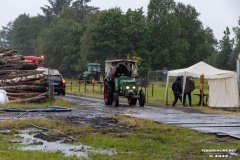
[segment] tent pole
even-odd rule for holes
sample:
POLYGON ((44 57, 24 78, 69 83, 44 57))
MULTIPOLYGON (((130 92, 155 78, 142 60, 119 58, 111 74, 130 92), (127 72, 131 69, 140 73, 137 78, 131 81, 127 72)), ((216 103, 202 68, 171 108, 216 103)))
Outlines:
POLYGON ((169 76, 167 75, 166 87, 165 100, 165 105, 169 104, 168 103, 168 86, 169 80, 169 76))
POLYGON ((240 73, 240 69, 239 66, 240 68, 239 63, 239 59, 237 59, 237 79, 238 89, 239 91, 239 83, 240 73))
POLYGON ((186 72, 184 72, 183 79, 182 93, 182 103, 183 105, 183 100, 185 88, 186 80, 186 72))

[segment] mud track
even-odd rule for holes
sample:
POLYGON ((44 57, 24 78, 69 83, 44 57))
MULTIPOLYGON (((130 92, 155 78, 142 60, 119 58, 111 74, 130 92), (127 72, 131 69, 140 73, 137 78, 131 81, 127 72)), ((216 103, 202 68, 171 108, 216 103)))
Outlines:
MULTIPOLYGON (((227 136, 233 137, 240 140, 240 115, 220 114, 206 114, 201 112, 195 108, 184 108, 154 107, 144 106, 146 107, 134 106, 130 106, 121 102, 119 107, 109 106, 105 106, 104 101, 97 99, 68 95, 64 97, 58 97, 60 98, 71 101, 78 104, 86 107, 80 111, 81 112, 76 115, 84 117, 83 119, 102 117, 114 115, 127 115, 133 117, 151 120, 158 122, 185 127, 202 132, 207 133, 212 133, 217 135, 220 137, 229 137, 227 136)), ((108 122, 105 124, 109 124, 108 122)))
POLYGON ((137 106, 131 106, 120 102, 120 107, 110 106, 105 106, 104 101, 99 99, 89 98, 71 95, 67 95, 65 96, 58 96, 55 98, 59 98, 73 102, 77 104, 75 108, 72 108, 72 112, 60 112, 62 113, 54 112, 47 113, 35 112, 26 114, 20 117, 21 113, 4 113, 0 112, 0 120, 7 119, 17 119, 22 118, 32 119, 39 118, 58 119, 70 122, 71 123, 78 123, 83 124, 90 125, 94 127, 101 128, 112 126, 122 129, 128 130, 133 128, 130 126, 120 126, 115 119, 109 118, 105 118, 114 115, 126 115, 132 117, 145 119, 152 120, 157 122, 180 126, 185 127, 202 132, 207 133, 212 133, 222 137, 229 136, 240 140, 240 115, 220 114, 205 114, 200 112, 194 108, 180 108, 158 107, 151 107, 147 106, 143 107, 137 106))

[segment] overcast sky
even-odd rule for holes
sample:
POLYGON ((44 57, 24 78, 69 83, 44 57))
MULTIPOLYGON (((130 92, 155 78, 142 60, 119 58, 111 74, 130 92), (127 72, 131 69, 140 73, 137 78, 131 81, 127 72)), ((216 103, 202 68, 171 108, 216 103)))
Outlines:
MULTIPOLYGON (((237 26, 240 14, 240 0, 175 0, 175 2, 181 2, 185 4, 189 4, 196 8, 197 12, 201 14, 199 17, 200 21, 203 23, 204 27, 210 27, 213 31, 215 36, 219 41, 223 36, 223 31, 226 29, 227 25, 230 29, 237 26)), ((40 8, 46 4, 48 5, 48 0, 1 0, 0 5, 1 3, 0 16, 1 14, 0 22, 0 26, 6 26, 7 22, 13 21, 17 18, 19 14, 25 13, 35 17, 38 13, 43 14, 40 8)), ((147 11, 147 6, 150 0, 93 0, 89 5, 100 7, 101 10, 107 9, 115 7, 120 7, 124 12, 129 8, 135 9, 142 7, 146 14, 147 11)))

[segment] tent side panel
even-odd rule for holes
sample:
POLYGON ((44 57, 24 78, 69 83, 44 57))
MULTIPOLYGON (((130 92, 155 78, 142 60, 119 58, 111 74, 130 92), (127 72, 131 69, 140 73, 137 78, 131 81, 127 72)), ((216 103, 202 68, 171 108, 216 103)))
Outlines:
POLYGON ((212 107, 239 107, 239 98, 237 85, 237 81, 235 77, 231 77, 233 78, 214 79, 210 79, 208 80, 209 88, 209 106, 212 107))

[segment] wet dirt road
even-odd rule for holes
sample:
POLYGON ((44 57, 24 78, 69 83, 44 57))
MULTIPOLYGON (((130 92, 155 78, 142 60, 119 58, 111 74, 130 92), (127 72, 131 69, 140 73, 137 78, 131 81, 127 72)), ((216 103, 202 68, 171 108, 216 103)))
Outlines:
POLYGON ((216 134, 220 136, 230 136, 235 138, 240 139, 240 115, 218 114, 207 114, 201 113, 193 108, 177 108, 151 107, 147 106, 143 107, 135 106, 130 106, 121 102, 119 107, 111 106, 105 106, 104 101, 99 99, 89 98, 71 95, 67 95, 65 96, 55 96, 58 98, 64 99, 78 104, 77 107, 73 108, 71 112, 26 112, 12 113, 0 112, 0 120, 11 119, 25 119, 46 118, 55 119, 70 120, 74 122, 92 125, 96 122, 102 120, 100 117, 115 115, 127 115, 127 116, 145 119, 152 120, 157 122, 180 126, 190 128, 201 132, 208 133, 212 133, 216 134))
POLYGON ((218 114, 208 114, 200 113, 195 110, 191 108, 167 108, 151 107, 147 106, 143 107, 135 106, 128 106, 128 104, 120 103, 120 107, 109 106, 105 106, 103 100, 96 99, 70 95, 66 95, 65 97, 62 96, 57 98, 59 98, 71 101, 76 103, 82 106, 86 106, 80 110, 75 108, 72 112, 67 114, 72 114, 72 116, 82 116, 88 118, 92 118, 101 116, 116 115, 127 115, 133 117, 151 120, 158 122, 170 124, 190 128, 202 132, 207 133, 211 133, 216 134, 219 136, 230 136, 235 138, 240 139, 240 115, 218 114))

